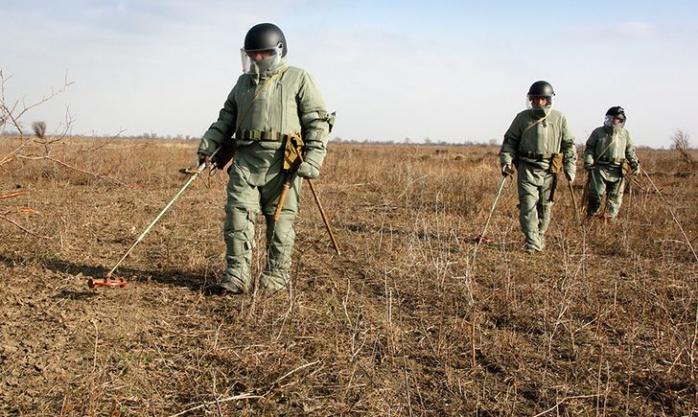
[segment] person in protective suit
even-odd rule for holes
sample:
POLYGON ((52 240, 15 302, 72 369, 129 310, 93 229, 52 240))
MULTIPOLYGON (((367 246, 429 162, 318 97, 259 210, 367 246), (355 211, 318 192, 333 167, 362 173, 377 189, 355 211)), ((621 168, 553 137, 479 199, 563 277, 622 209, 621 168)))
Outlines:
POLYGON ((563 171, 568 181, 573 182, 576 174, 576 153, 573 134, 564 115, 559 111, 552 109, 554 92, 553 88, 547 81, 536 81, 531 86, 527 95, 529 108, 518 113, 504 136, 504 140, 500 151, 500 160, 503 176, 513 175, 515 165, 518 173, 517 177, 520 215, 519 220, 525 239, 524 249, 529 252, 541 252, 545 245, 544 235, 549 225, 555 189, 559 172, 563 171))
POLYGON ((588 173, 587 214, 588 218, 598 215, 604 194, 607 193, 607 215, 614 221, 621 206, 626 179, 630 174, 638 172, 640 168, 633 141, 629 133, 625 128, 627 117, 623 108, 619 106, 613 106, 606 112, 604 125, 595 129, 587 140, 584 155, 584 167, 588 173))
POLYGON ((326 153, 328 135, 334 122, 334 114, 328 113, 321 95, 312 77, 305 70, 287 65, 288 46, 284 34, 275 24, 262 23, 252 27, 247 33, 241 51, 243 71, 221 109, 218 118, 204 134, 198 149, 199 160, 219 164, 226 156, 213 153, 223 145, 234 144, 235 152, 229 174, 224 232, 227 266, 219 288, 234 294, 249 292, 251 288, 251 266, 255 224, 260 210, 265 216, 268 259, 258 284, 263 291, 268 293, 283 289, 288 282, 295 237, 294 222, 298 212, 301 178, 317 179, 326 153), (278 219, 274 221, 274 214, 281 191, 286 181, 290 182, 290 188, 278 219))

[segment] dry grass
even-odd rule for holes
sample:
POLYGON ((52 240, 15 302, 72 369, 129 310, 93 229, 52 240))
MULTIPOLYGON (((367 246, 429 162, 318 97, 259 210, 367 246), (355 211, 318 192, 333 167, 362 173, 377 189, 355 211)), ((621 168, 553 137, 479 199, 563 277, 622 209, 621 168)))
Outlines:
MULTIPOLYGON (((51 239, 38 239, 5 222, 0 223, 0 415, 172 415, 196 407, 188 415, 466 415, 489 416, 552 415, 691 415, 696 401, 698 284, 696 262, 660 199, 640 177, 616 224, 595 223, 584 233, 574 223, 568 191, 561 186, 544 256, 529 256, 522 252, 514 185, 508 184, 487 233, 495 242, 481 245, 476 266, 467 265, 494 195, 498 173, 494 147, 456 148, 334 145, 317 186, 336 229, 344 256, 335 256, 307 188, 300 217, 292 289, 272 298, 210 296, 204 288, 218 276, 224 264, 222 234, 225 174, 198 181, 129 258, 119 273, 130 281, 129 289, 88 291, 85 279, 105 273, 184 181, 176 171, 192 162, 196 143, 118 140, 109 143, 88 140, 56 143, 53 156, 100 178, 47 161, 17 161, 3 166, 1 195, 20 190, 30 191, 0 202, 1 206, 33 207, 40 215, 11 214, 17 223, 51 239), (467 270, 474 302, 468 303, 467 270)), ((698 185, 694 171, 677 171, 672 152, 640 151, 641 162, 674 207, 695 247, 698 185)), ((12 149, 11 139, 2 139, 0 155, 12 149)))

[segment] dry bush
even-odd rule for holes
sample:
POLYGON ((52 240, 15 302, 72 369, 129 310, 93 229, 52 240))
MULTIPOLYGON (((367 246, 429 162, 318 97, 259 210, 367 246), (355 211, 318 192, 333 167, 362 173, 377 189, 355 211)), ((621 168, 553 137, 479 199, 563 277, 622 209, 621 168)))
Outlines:
MULTIPOLYGON (((36 207, 42 214, 31 225, 51 240, 36 240, 7 224, 0 224, 0 272, 4 284, 0 292, 0 415, 171 415, 198 406, 189 415, 691 415, 696 393, 697 264, 656 192, 638 177, 616 224, 593 223, 586 231, 576 227, 567 190, 560 188, 544 255, 530 256, 521 251, 522 237, 518 228, 516 187, 508 181, 488 233, 494 242, 480 245, 477 264, 470 265, 474 237, 480 233, 499 179, 495 147, 454 148, 450 153, 436 153, 434 147, 334 145, 317 185, 344 254, 335 256, 306 186, 299 220, 291 290, 266 299, 259 296, 211 297, 205 289, 224 269, 222 227, 226 174, 198 180, 118 271, 131 282, 128 289, 90 291, 85 278, 106 272, 184 181, 176 170, 193 162, 196 143, 146 140, 118 140, 101 147, 96 165, 134 186, 124 187, 69 171, 44 179, 34 165, 5 172, 6 184, 21 184, 36 191, 17 197, 18 204, 36 207), (473 304, 466 297, 466 270, 470 274, 473 304)), ((698 224, 698 180, 659 173, 672 171, 675 161, 670 152, 642 150, 640 158, 685 226, 698 224)), ((55 150, 66 161, 78 161, 85 151, 101 146, 102 140, 79 140, 55 150)), ((256 252, 255 273, 263 266, 263 253, 256 252)), ((263 228, 258 227, 258 248, 263 247, 263 228)), ((12 147, 2 141, 0 153, 12 147)))
POLYGON ((689 164, 693 164, 694 161, 690 153, 691 146, 690 145, 690 135, 685 130, 677 129, 672 137, 672 148, 678 151, 683 161, 689 164))

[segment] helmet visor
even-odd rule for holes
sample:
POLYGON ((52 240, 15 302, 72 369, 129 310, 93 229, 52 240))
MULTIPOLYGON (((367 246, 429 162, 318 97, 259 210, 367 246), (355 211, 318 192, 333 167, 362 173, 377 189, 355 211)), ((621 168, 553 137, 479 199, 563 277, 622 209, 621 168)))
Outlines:
POLYGON ((625 118, 619 115, 619 116, 610 115, 606 115, 604 121, 604 126, 609 127, 624 127, 625 123, 625 118))
POLYGON ((245 73, 254 74, 262 72, 264 68, 271 64, 278 62, 282 55, 282 49, 280 46, 272 49, 248 50, 242 48, 240 49, 241 57, 242 71, 245 73))
POLYGON ((548 96, 526 95, 526 108, 530 109, 535 108, 540 108, 551 107, 553 104, 553 96, 548 96), (545 98, 546 100, 544 104, 540 98, 545 98))

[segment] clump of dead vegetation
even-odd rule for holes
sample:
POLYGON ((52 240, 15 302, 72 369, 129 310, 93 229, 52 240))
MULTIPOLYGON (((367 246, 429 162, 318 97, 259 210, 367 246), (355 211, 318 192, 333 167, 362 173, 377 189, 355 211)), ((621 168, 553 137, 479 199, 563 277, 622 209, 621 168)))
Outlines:
POLYGON ((691 166, 695 164, 694 158, 691 154, 690 136, 689 133, 681 129, 677 129, 672 137, 672 148, 678 152, 680 156, 682 161, 691 166))

